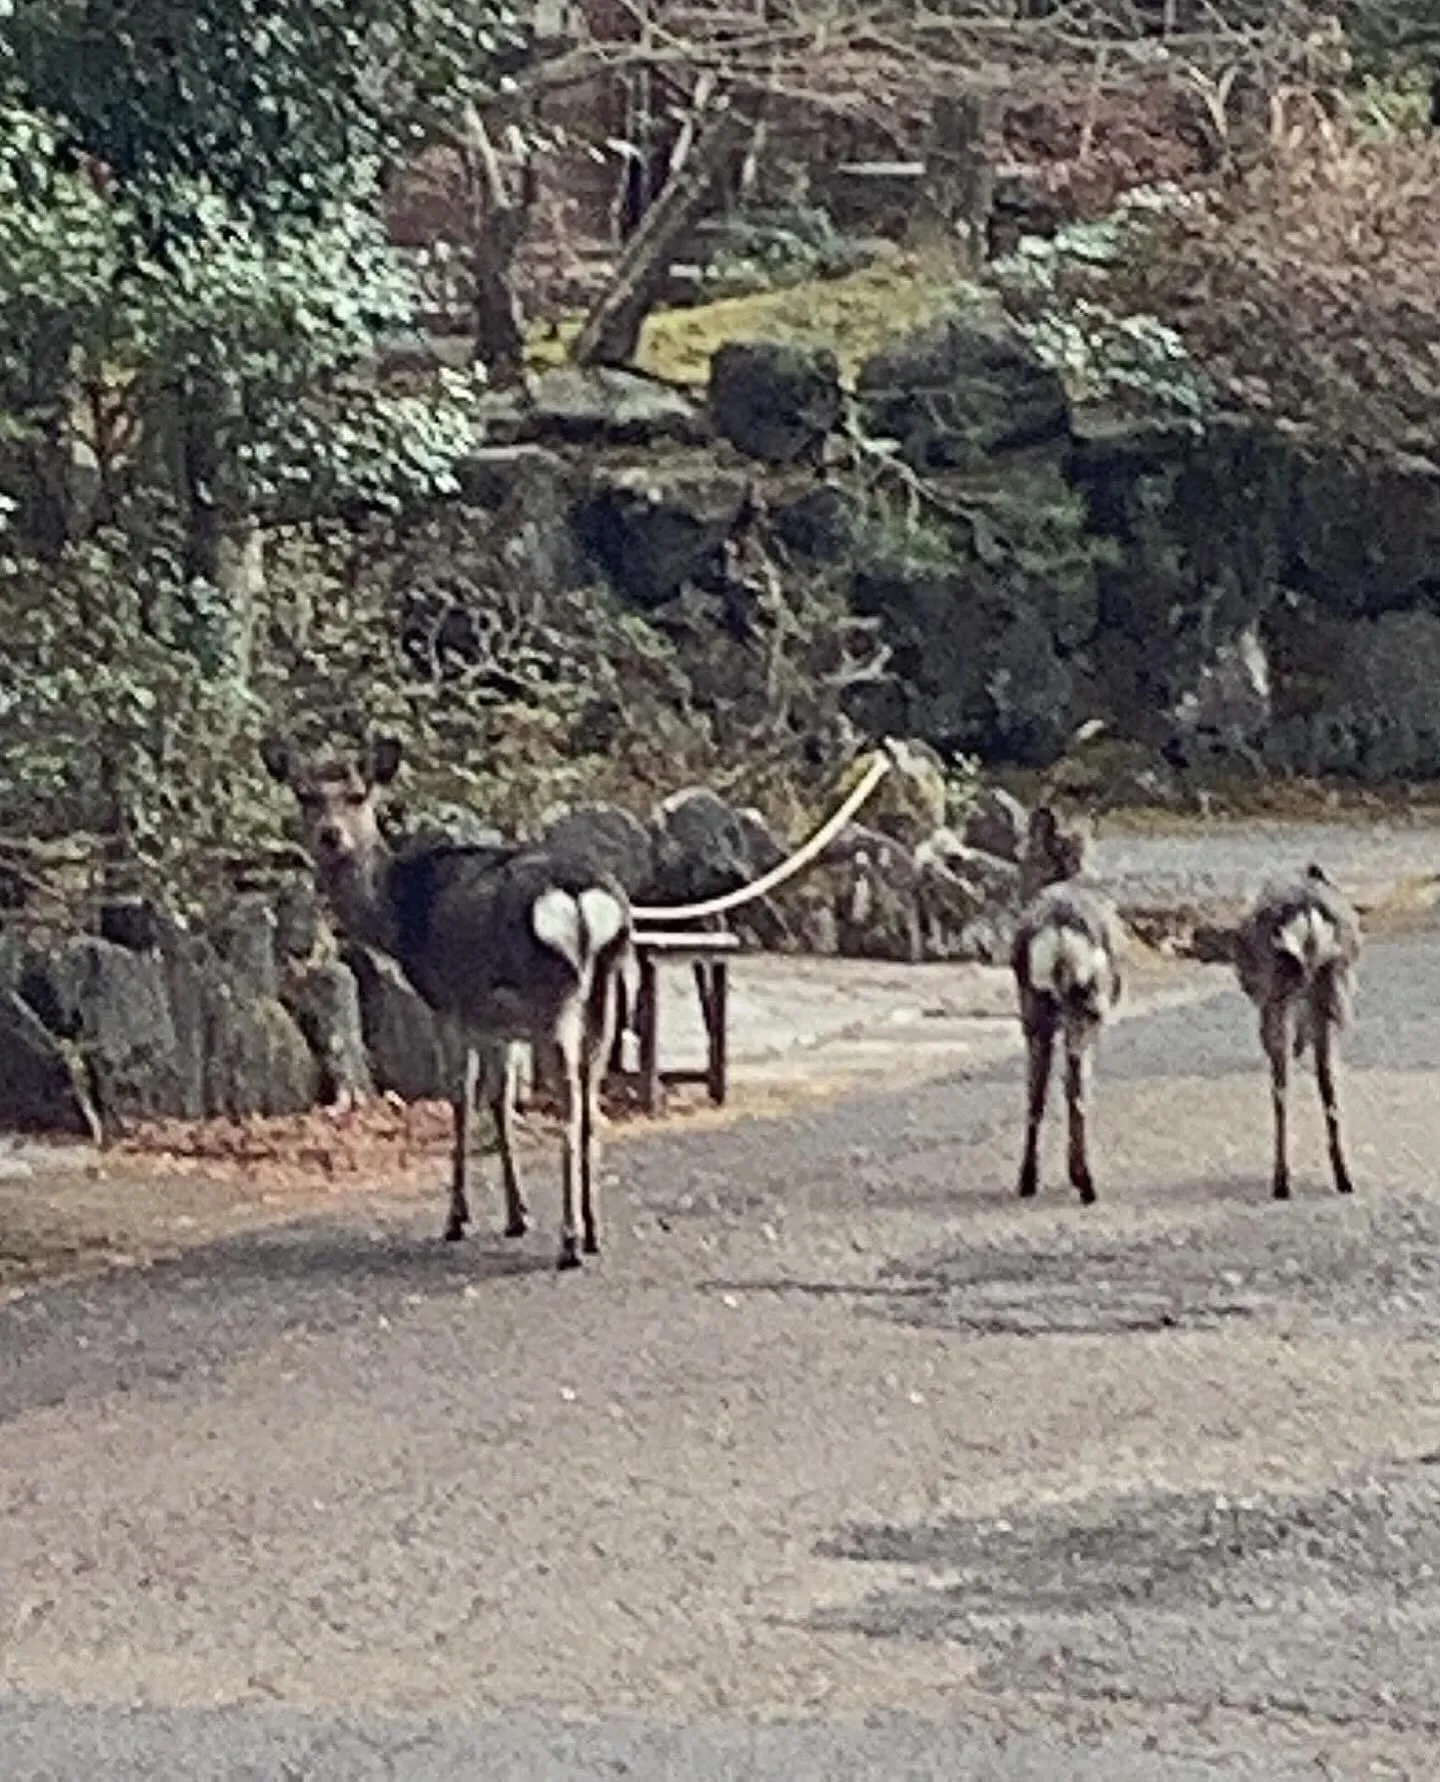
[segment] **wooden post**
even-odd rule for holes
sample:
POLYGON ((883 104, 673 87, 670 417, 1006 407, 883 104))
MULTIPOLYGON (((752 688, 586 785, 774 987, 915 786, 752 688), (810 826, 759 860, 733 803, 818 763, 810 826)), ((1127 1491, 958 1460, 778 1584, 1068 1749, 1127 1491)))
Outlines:
POLYGON ((985 258, 988 225, 994 201, 994 174, 986 140, 995 113, 992 96, 977 90, 940 96, 933 102, 922 192, 909 231, 913 246, 942 245, 957 252, 970 271, 978 268, 985 258))

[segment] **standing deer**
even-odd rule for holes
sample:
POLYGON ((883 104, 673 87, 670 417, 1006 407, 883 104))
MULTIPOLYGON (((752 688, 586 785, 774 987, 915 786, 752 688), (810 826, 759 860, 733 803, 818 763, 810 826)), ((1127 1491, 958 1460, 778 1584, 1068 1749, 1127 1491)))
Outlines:
POLYGON ((1301 878, 1265 887, 1236 934, 1235 963, 1240 985, 1259 1011, 1261 1041, 1270 1063, 1274 1128, 1273 1197, 1284 1200, 1290 1196, 1287 1137, 1288 1074, 1291 1055, 1300 1059, 1308 1043, 1313 1046, 1317 1081, 1326 1121, 1329 1159, 1337 1192, 1351 1194, 1353 1185, 1344 1154, 1334 1069, 1335 1037, 1350 1017, 1361 932, 1355 911, 1318 864, 1311 863, 1301 878))
POLYGON ((432 844, 400 856, 392 852, 378 824, 378 796, 400 768, 401 743, 379 738, 362 764, 299 761, 286 741, 270 738, 261 747, 267 771, 294 793, 321 888, 340 927, 353 940, 389 954, 434 1012, 456 1024, 465 1041, 465 1068, 454 1098, 454 1152, 447 1240, 460 1240, 471 1218, 468 1194, 473 1106, 482 1076, 499 1137, 509 1236, 524 1235, 528 1218, 511 1147, 515 1043, 530 1042, 540 1065, 552 1067, 561 1092, 564 1117, 563 1215, 558 1267, 577 1268, 582 1253, 598 1253, 596 1154, 598 1095, 612 1040, 617 984, 632 948, 631 916, 625 892, 611 877, 560 862, 541 849, 432 844))
POLYGON ((1096 1199, 1087 1146, 1087 1101, 1092 1053, 1100 1030, 1122 992, 1120 927, 1110 906, 1097 892, 1072 882, 1082 873, 1089 838, 1082 828, 1062 829, 1052 809, 1041 806, 1033 812, 1021 867, 1021 895, 1026 899, 1010 953, 1028 1056, 1027 1130, 1018 1187, 1021 1197, 1032 1197, 1038 1188, 1040 1135, 1047 1104, 1055 1039, 1063 1032, 1066 1057, 1065 1093, 1068 1117, 1068 1174, 1084 1205, 1096 1199))

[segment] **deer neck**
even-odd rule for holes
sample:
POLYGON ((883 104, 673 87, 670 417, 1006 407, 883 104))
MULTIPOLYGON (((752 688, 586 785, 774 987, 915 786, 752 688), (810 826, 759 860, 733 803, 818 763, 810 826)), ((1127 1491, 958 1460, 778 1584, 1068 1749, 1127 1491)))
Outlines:
POLYGON ((398 941, 398 925, 390 892, 390 881, 394 860, 388 849, 378 848, 361 858, 354 858, 321 872, 322 890, 340 927, 350 940, 392 954, 398 941))

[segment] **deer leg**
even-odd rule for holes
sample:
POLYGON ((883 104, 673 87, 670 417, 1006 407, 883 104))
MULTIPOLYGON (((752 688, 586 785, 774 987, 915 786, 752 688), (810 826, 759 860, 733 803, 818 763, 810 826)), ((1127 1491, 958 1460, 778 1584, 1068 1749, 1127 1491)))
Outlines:
POLYGON ((1025 1014, 1025 1030, 1028 1053, 1028 1093, 1026 1137, 1018 1187, 1020 1197, 1033 1197, 1038 1189, 1040 1135, 1048 1096, 1055 1032, 1055 1018, 1052 1006, 1047 1000, 1028 1009, 1025 1014))
POLYGON ((564 1132, 562 1233, 557 1265, 561 1270, 580 1267, 580 1207, 584 1148, 583 1009, 579 1004, 563 1013, 555 1039, 557 1077, 561 1092, 564 1132))
POLYGON ((1288 1079, 1292 1037, 1291 1013, 1288 1003, 1282 1001, 1267 1006, 1261 1014, 1262 1041, 1270 1062, 1274 1141, 1272 1192, 1274 1199, 1289 1199, 1291 1190, 1288 1162, 1287 1126, 1288 1079))
POLYGON ((1082 1027, 1066 1025, 1066 1096, 1068 1123, 1068 1172, 1071 1185, 1077 1190, 1082 1204, 1090 1205, 1096 1200, 1096 1193, 1089 1165, 1087 1142, 1087 1103, 1090 1055, 1094 1034, 1082 1027))
POLYGON ((498 1084, 492 1085, 491 1108, 496 1130, 506 1213, 505 1237, 516 1238, 524 1236, 528 1228, 527 1209, 520 1183, 514 1152, 514 1127, 516 1092, 517 1056, 514 1046, 503 1045, 492 1064, 498 1077, 498 1084))
POLYGON ((1353 1183, 1343 1151, 1341 1121, 1335 1078, 1333 1041, 1334 1027, 1326 1011, 1316 1010, 1313 1019, 1313 1036, 1317 1081, 1325 1116, 1329 1156, 1336 1190, 1342 1194, 1352 1194, 1353 1183))
POLYGON ((582 1058, 581 1204, 582 1248, 587 1255, 599 1253, 598 1220, 598 1149, 596 1133, 600 1090, 612 1047, 620 990, 619 973, 602 966, 597 970, 586 1003, 586 1019, 582 1058))
POLYGON ((449 1214, 444 1233, 446 1241, 457 1241, 463 1238, 470 1219, 468 1190, 472 1140, 472 1120, 480 1068, 480 1056, 475 1046, 466 1042, 459 1089, 453 1102, 452 1155, 452 1175, 449 1214))

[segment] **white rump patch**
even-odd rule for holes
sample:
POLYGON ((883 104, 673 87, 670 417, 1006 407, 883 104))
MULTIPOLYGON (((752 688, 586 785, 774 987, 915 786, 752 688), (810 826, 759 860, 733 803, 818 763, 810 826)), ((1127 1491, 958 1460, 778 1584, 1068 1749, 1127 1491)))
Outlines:
POLYGON ((586 959, 583 919, 580 904, 574 894, 552 887, 538 896, 532 908, 531 918, 534 934, 540 943, 556 952, 569 963, 578 974, 584 974, 586 959))
POLYGON ((591 887, 575 894, 554 887, 540 894, 532 908, 532 926, 537 939, 565 959, 582 979, 587 979, 598 952, 616 940, 624 930, 627 918, 623 904, 611 891, 598 887, 591 887))
POLYGON ((1276 949, 1291 956, 1302 966, 1316 969, 1330 963, 1340 954, 1339 940, 1334 924, 1321 912, 1313 908, 1300 911, 1281 927, 1276 936, 1276 949))
POLYGON ((1101 962, 1100 950, 1081 932, 1071 927, 1057 924, 1044 927, 1030 940, 1029 957, 1031 984, 1037 988, 1052 988, 1060 993, 1090 987, 1098 978, 1101 962))
POLYGON ((626 913, 620 901, 611 891, 598 887, 586 889, 579 894, 578 902, 588 939, 588 952, 592 957, 617 939, 625 927, 626 913))

